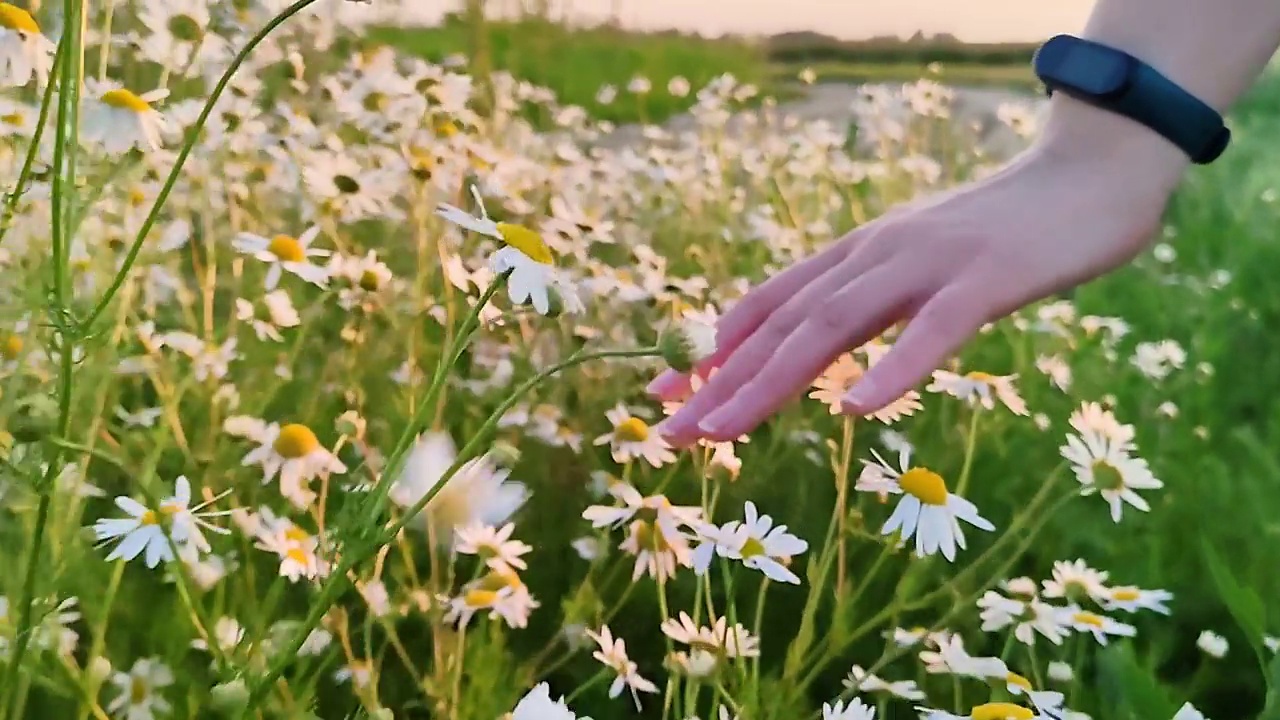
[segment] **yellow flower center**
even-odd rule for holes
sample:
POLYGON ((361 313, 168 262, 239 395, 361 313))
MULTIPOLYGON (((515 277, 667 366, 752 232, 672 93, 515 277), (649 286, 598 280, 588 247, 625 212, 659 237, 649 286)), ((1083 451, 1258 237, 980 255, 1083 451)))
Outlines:
POLYGON ((107 105, 118 109, 127 110, 141 114, 151 110, 150 104, 128 89, 117 89, 106 92, 101 98, 101 102, 107 105))
POLYGON ((434 130, 437 135, 447 138, 455 136, 458 132, 458 127, 451 120, 441 119, 434 122, 434 130))
POLYGON ((744 543, 741 550, 741 554, 744 559, 764 555, 767 553, 761 541, 753 537, 749 537, 744 543))
POLYGON ((135 188, 128 191, 128 200, 131 206, 137 207, 143 204, 148 199, 145 193, 139 189, 135 188))
POLYGON ((1006 684, 1016 686, 1030 692, 1033 688, 1032 683, 1026 678, 1018 674, 1011 672, 1009 672, 1006 677, 1006 684))
POLYGON ((304 566, 308 565, 308 555, 300 548, 294 547, 287 550, 285 557, 289 560, 291 560, 300 565, 304 566))
POLYGON ((636 537, 636 546, 641 550, 647 550, 654 553, 667 552, 671 550, 671 546, 656 523, 651 523, 644 520, 637 520, 632 527, 636 537))
POLYGON ((1087 612, 1079 612, 1072 616, 1073 621, 1080 624, 1092 626, 1098 628, 1104 627, 1104 618, 1093 613, 1087 612))
POLYGON ((1093 471, 1094 483, 1100 490, 1119 490, 1123 489, 1125 485, 1122 473, 1112 464, 1104 460, 1099 459, 1094 461, 1092 468, 1093 471))
POLYGON ((159 519, 157 515, 154 511, 148 510, 139 518, 140 525, 146 526, 159 524, 159 519))
POLYGON ((22 338, 16 335, 9 335, 4 340, 2 345, 0 345, 0 353, 5 359, 12 360, 18 358, 24 347, 24 342, 22 338))
POLYGON ((926 505, 944 506, 947 502, 949 494, 943 478, 936 473, 925 468, 911 468, 899 478, 899 486, 907 493, 913 496, 926 505))
POLYGON ((141 704, 147 700, 149 693, 149 689, 145 680, 137 676, 131 677, 129 694, 130 704, 135 705, 141 704))
POLYGON ((549 265, 554 263, 554 255, 538 233, 523 226, 506 223, 497 223, 497 229, 503 240, 508 245, 515 248, 536 262, 549 265))
POLYGON ((471 607, 489 607, 497 600, 497 591, 480 589, 473 589, 466 592, 464 596, 464 602, 471 607))
POLYGON ((15 113, 0 115, 0 122, 12 126, 23 126, 25 123, 25 117, 23 114, 15 112, 15 113))
POLYGON ((380 276, 372 270, 364 270, 358 282, 360 288, 368 292, 373 292, 379 289, 381 282, 380 276))
POLYGON ((1035 717, 1035 713, 1030 709, 1010 703, 987 703, 973 708, 970 717, 974 720, 1029 720, 1035 717))
POLYGON ((284 537, 291 542, 301 543, 309 539, 310 537, 309 533, 294 524, 288 528, 284 533, 284 537))
POLYGON ((643 442, 647 440, 649 436, 649 426, 642 420, 635 417, 628 417, 615 428, 614 434, 616 439, 623 442, 643 442))
POLYGON ((285 235, 277 235, 272 238, 267 250, 282 261, 289 262, 301 262, 305 260, 305 251, 299 241, 292 237, 285 235))
POLYGON ((0 26, 14 31, 30 33, 39 33, 40 29, 37 23, 29 12, 10 3, 0 2, 0 26))
POLYGON ((990 384, 997 380, 997 376, 988 373, 977 371, 966 373, 965 378, 981 383, 990 384))
POLYGON ((287 424, 281 428, 278 436, 273 444, 273 448, 278 454, 287 459, 294 459, 304 457, 319 448, 319 441, 313 432, 307 426, 300 424, 287 424))
POLYGON ((1124 602, 1131 601, 1137 601, 1140 597, 1140 591, 1133 588, 1116 588, 1111 591, 1111 596, 1113 600, 1124 602))

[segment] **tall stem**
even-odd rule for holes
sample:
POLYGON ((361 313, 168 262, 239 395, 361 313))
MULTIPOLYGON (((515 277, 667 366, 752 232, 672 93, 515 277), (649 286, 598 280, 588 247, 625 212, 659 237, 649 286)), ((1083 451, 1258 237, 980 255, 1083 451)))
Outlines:
POLYGON ((195 122, 190 129, 171 170, 138 232, 119 270, 107 290, 82 324, 83 328, 88 329, 103 314, 126 281, 148 235, 158 219, 160 212, 177 182, 179 176, 217 102, 232 78, 254 49, 265 40, 268 35, 294 15, 318 1, 316 0, 298 0, 267 23, 236 55, 215 86, 195 122))
POLYGON ((435 485, 388 527, 380 541, 354 551, 345 556, 331 572, 318 597, 312 604, 308 614, 265 673, 253 685, 246 712, 261 700, 268 687, 280 677, 286 664, 294 658, 308 636, 344 589, 348 571, 375 555, 383 545, 393 541, 449 482, 458 471, 477 454, 477 450, 495 428, 500 418, 537 385, 560 372, 593 360, 609 358, 628 358, 657 356, 661 352, 655 347, 634 350, 616 350, 591 353, 580 350, 565 360, 542 371, 520 385, 491 415, 460 451, 456 460, 435 485))

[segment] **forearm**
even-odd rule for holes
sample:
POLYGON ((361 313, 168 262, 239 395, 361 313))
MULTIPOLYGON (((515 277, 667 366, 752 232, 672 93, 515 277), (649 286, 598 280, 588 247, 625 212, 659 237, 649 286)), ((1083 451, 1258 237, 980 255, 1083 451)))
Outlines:
MULTIPOLYGON (((1082 36, 1128 52, 1145 62, 1222 113, 1254 82, 1280 43, 1280 3, 1275 0, 1098 0, 1082 36)), ((1170 192, 1190 164, 1185 155, 1152 131, 1125 118, 1089 106, 1058 93, 1053 97, 1041 142, 1049 151, 1063 155, 1094 154, 1113 158, 1117 167, 1126 166, 1150 180, 1153 192, 1170 192)))

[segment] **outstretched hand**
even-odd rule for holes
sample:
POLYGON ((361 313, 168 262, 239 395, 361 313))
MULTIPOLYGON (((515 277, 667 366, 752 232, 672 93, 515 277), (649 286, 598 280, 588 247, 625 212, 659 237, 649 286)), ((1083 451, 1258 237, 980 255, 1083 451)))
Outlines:
MULTIPOLYGON (((955 353, 980 327, 1027 304, 1102 274, 1136 256, 1156 230, 1172 184, 1144 181, 1109 158, 1078 157, 1035 148, 986 179, 894 211, 848 234, 823 251, 798 263, 753 289, 722 317, 717 326, 717 352, 694 370, 708 381, 658 430, 672 445, 683 446, 700 439, 727 441, 748 433, 798 395, 839 355, 872 339, 897 322, 908 321, 890 353, 869 369, 841 404, 847 414, 869 415, 899 398, 955 353)), ((689 393, 689 377, 669 370, 651 383, 648 391, 662 400, 675 399, 689 393)))

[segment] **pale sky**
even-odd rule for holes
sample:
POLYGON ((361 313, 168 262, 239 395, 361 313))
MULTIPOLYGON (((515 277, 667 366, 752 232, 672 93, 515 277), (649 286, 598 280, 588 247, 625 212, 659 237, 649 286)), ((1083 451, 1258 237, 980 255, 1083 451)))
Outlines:
MULTIPOLYGON (((1036 41, 1060 32, 1080 31, 1095 0, 550 0, 555 11, 568 10, 571 16, 598 19, 607 17, 615 6, 619 8, 625 25, 649 29, 677 28, 714 35, 726 32, 749 34, 771 34, 793 30, 813 30, 845 38, 861 38, 885 34, 909 35, 920 29, 927 34, 946 32, 971 42, 1036 41)), ((518 5, 518 0, 489 0, 489 7, 518 5)), ((421 9, 446 5, 425 0, 407 0, 406 4, 421 3, 421 9)))

